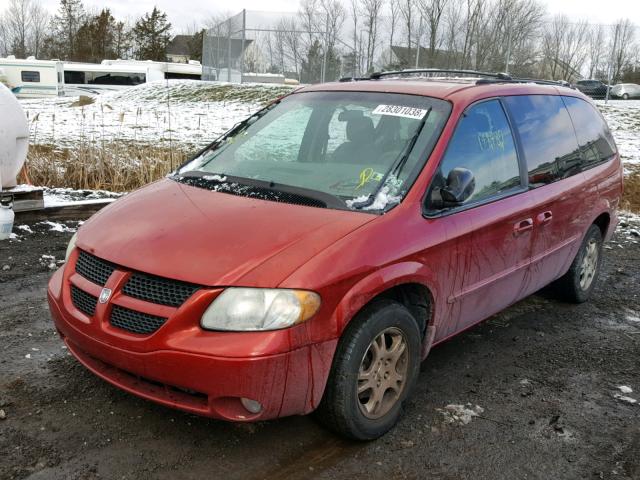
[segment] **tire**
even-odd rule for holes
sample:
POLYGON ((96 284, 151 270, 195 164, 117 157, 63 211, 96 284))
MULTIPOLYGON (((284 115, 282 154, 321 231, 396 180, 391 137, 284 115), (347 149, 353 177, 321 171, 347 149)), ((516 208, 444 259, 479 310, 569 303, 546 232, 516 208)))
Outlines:
POLYGON ((419 372, 421 336, 416 320, 404 306, 396 302, 384 299, 376 301, 363 309, 348 325, 339 342, 322 401, 315 413, 316 419, 334 432, 354 440, 372 440, 381 436, 393 427, 401 415, 403 403, 414 388, 419 372), (398 353, 403 341, 405 347, 402 353, 398 353), (401 383, 399 374, 403 379, 401 383))
POLYGON ((626 93, 622 95, 622 99, 624 100, 628 100, 629 99, 629 95, 626 93))
POLYGON ((556 291, 561 295, 563 299, 575 303, 581 303, 588 300, 595 286, 599 275, 602 259, 602 235, 599 227, 595 225, 591 225, 587 231, 579 250, 569 270, 565 275, 555 282, 554 286, 556 291))

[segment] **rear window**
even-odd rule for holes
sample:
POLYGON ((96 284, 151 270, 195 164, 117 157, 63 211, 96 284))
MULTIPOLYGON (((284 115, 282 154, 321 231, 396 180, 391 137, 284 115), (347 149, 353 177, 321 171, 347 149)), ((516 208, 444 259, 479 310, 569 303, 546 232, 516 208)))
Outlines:
POLYGON ((608 127, 601 116, 591 104, 579 98, 573 97, 562 97, 570 114, 576 134, 582 159, 582 168, 587 169, 595 166, 610 159, 616 152, 615 143, 608 127))
POLYGON ((538 95, 528 95, 526 96, 514 96, 505 98, 506 102, 519 134, 527 167, 530 185, 535 187, 544 185, 575 174, 581 172, 579 149, 573 130, 573 125, 562 100, 560 96, 538 95))
POLYGON ((21 74, 21 78, 23 82, 27 82, 38 83, 40 82, 40 72, 36 71, 22 71, 21 74))

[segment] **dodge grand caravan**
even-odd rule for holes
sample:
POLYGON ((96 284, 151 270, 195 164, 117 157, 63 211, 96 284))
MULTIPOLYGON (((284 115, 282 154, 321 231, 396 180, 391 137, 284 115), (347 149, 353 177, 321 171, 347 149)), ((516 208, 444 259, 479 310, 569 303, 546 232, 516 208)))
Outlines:
POLYGON ((584 302, 594 290, 602 258, 602 245, 614 232, 622 188, 621 163, 610 131, 591 101, 578 91, 558 85, 520 81, 503 76, 423 78, 403 72, 363 80, 308 86, 276 101, 239 124, 164 179, 132 193, 99 212, 81 227, 68 246, 66 264, 52 276, 47 293, 54 322, 69 351, 94 374, 131 393, 183 411, 233 421, 252 421, 316 412, 319 420, 337 432, 355 439, 375 439, 393 426, 431 348, 549 284, 568 301, 584 302))

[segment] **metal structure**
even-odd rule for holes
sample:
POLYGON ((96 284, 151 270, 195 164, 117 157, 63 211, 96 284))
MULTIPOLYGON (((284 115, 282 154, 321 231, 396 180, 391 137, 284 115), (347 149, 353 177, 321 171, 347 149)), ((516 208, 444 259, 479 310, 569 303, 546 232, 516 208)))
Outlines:
POLYGON ((206 31, 203 40, 202 60, 203 80, 216 80, 234 83, 242 83, 248 81, 258 81, 282 83, 286 77, 300 81, 302 64, 311 44, 318 42, 321 52, 320 81, 327 80, 327 37, 326 32, 307 30, 299 27, 295 13, 264 12, 243 10, 206 31))

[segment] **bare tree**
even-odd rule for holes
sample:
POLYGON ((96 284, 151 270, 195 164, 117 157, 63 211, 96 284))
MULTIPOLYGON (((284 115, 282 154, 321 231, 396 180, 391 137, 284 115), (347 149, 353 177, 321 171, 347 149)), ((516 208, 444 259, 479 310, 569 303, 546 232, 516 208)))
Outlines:
POLYGON ((340 0, 320 0, 320 19, 321 31, 325 33, 326 48, 333 48, 337 42, 343 25, 346 19, 347 12, 340 0))
POLYGON ((353 25, 352 39, 353 45, 353 72, 351 72, 353 77, 359 76, 361 72, 361 56, 359 47, 359 18, 361 14, 360 5, 360 0, 350 0, 348 5, 349 11, 353 25))
POLYGON ((304 46, 307 51, 310 48, 317 36, 317 32, 320 31, 321 27, 319 23, 319 11, 318 0, 301 0, 298 14, 302 28, 306 33, 305 37, 303 37, 304 46))
POLYGON ((422 16, 426 20, 429 31, 429 59, 431 62, 435 61, 437 46, 438 48, 438 34, 442 20, 442 18, 449 0, 418 0, 418 7, 422 16))
POLYGON ((613 26, 614 34, 613 44, 611 49, 613 52, 612 78, 615 83, 620 80, 624 70, 632 59, 632 46, 634 38, 634 26, 629 19, 621 19, 613 26))
POLYGON ((412 30, 414 19, 415 0, 399 0, 399 7, 400 13, 402 17, 406 31, 407 39, 407 58, 402 60, 407 64, 411 62, 411 58, 409 58, 411 54, 412 40, 412 30))
POLYGON ((375 53, 378 41, 378 30, 380 15, 384 2, 383 0, 361 0, 362 4, 362 13, 364 17, 364 25, 367 35, 366 60, 366 70, 370 72, 373 68, 375 53))
POLYGON ((4 14, 0 14, 0 56, 4 56, 8 55, 10 49, 9 46, 10 45, 9 38, 9 31, 6 20, 4 14))
POLYGON ((40 57, 43 41, 47 33, 50 20, 50 16, 48 12, 41 4, 38 0, 36 0, 31 4, 30 14, 32 22, 30 45, 31 51, 36 58, 40 57))
POLYGON ((553 79, 561 79, 570 80, 580 76, 580 70, 587 56, 584 46, 589 29, 586 22, 571 23, 566 15, 556 15, 547 26, 543 38, 543 45, 545 60, 545 72, 553 79))
POLYGON ((32 20, 30 13, 31 7, 31 0, 10 0, 9 6, 6 12, 6 19, 10 34, 11 47, 13 54, 19 57, 26 58, 28 51, 28 38, 31 30, 32 20))
POLYGON ((389 64, 393 63, 393 48, 394 36, 396 32, 397 20, 398 22, 400 7, 400 0, 390 0, 389 5, 389 11, 390 15, 389 24, 390 33, 389 40, 389 58, 388 62, 389 64))
POLYGON ((588 45, 589 69, 588 78, 594 78, 595 75, 599 70, 602 64, 602 58, 604 54, 604 38, 605 34, 603 25, 591 25, 588 45))

